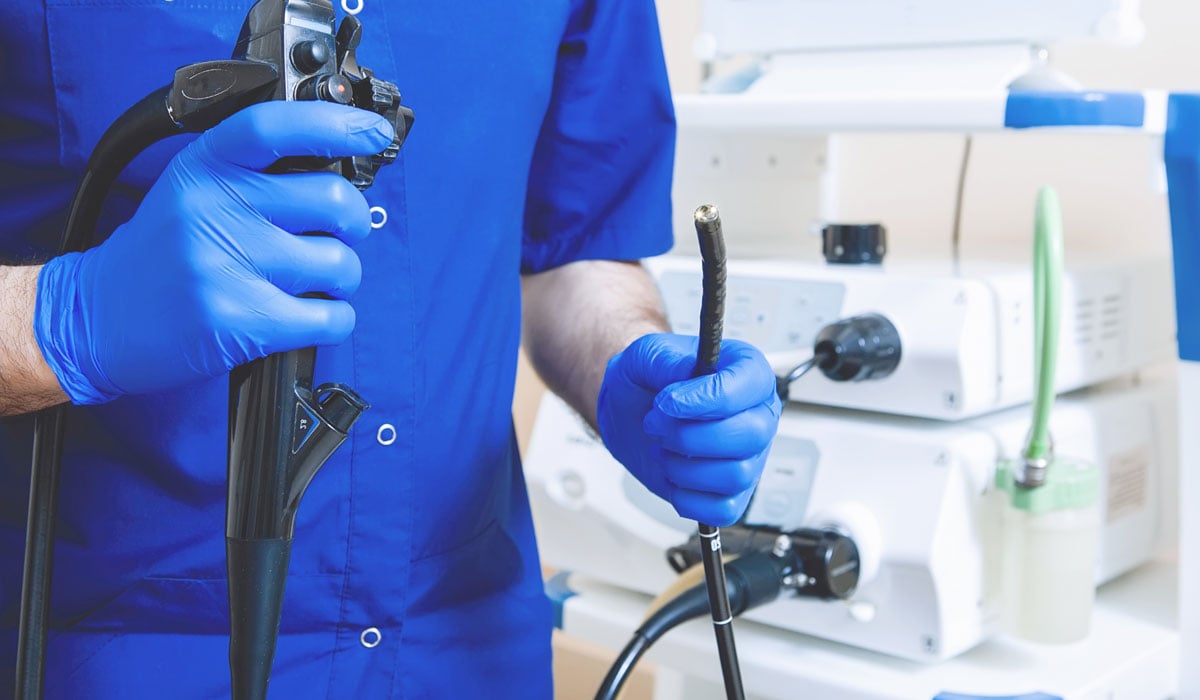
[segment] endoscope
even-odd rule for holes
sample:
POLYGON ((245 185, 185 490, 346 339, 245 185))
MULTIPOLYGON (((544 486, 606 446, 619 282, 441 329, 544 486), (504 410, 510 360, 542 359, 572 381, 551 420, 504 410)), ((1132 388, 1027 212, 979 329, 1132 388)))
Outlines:
MULTIPOLYGON (((147 147, 174 134, 203 132, 248 105, 273 100, 323 100, 374 111, 392 122, 396 139, 381 153, 371 157, 280 159, 269 172, 335 171, 360 189, 369 188, 380 168, 394 161, 413 123, 413 112, 402 105, 398 86, 379 78, 358 63, 356 51, 362 37, 362 23, 349 15, 338 26, 332 0, 259 0, 249 9, 231 60, 203 62, 178 69, 171 84, 155 91, 128 110, 105 132, 91 155, 72 200, 58 253, 63 254, 88 249, 108 192, 124 168, 147 147)), ((315 473, 339 447, 368 404, 350 388, 337 383, 313 387, 316 351, 315 347, 268 356, 232 370, 230 392, 226 543, 231 621, 230 662, 233 700, 264 700, 277 640, 296 512, 299 502, 315 473)), ((42 698, 58 494, 67 407, 59 404, 36 415, 17 661, 15 699, 32 700, 42 698)))

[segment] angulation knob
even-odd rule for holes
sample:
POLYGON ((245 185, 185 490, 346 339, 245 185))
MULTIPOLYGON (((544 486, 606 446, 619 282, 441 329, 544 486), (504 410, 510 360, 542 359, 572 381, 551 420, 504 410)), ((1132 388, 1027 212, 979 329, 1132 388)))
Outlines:
POLYGON ((296 69, 305 74, 315 73, 325 66, 332 57, 326 42, 311 40, 298 43, 294 46, 291 53, 292 62, 296 69))

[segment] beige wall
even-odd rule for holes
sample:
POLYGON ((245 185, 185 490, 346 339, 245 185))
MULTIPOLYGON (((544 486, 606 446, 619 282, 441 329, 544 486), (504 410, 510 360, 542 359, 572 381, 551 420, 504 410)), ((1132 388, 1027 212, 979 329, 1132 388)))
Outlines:
MULTIPOLYGON (((1196 32, 1200 27, 1200 3, 1193 0, 1142 0, 1142 14, 1147 26, 1146 40, 1141 46, 1133 48, 1117 48, 1098 46, 1066 46, 1055 49, 1054 62, 1063 70, 1081 80, 1090 87, 1114 89, 1136 89, 1153 87, 1200 90, 1200 44, 1196 40, 1196 32)), ((670 72, 676 91, 692 92, 697 88, 699 71, 691 54, 691 40, 699 26, 700 0, 659 0, 659 13, 670 72)))
MULTIPOLYGON (((1166 255, 1169 249, 1164 198, 1155 188, 1161 144, 1139 136, 1028 134, 984 135, 977 137, 967 183, 963 223, 964 254, 995 255, 1012 249, 1020 256, 1026 248, 1033 195, 1042 184, 1054 185, 1062 196, 1067 229, 1067 252, 1119 255, 1134 251, 1166 255)), ((907 258, 947 252, 964 136, 952 134, 918 135, 875 134, 841 136, 838 155, 840 185, 836 201, 841 219, 883 221, 888 225, 895 254, 907 258)), ((1193 0, 1142 0, 1147 33, 1144 45, 1131 49, 1088 44, 1052 48, 1053 65, 1091 87, 1102 89, 1168 88, 1178 90, 1200 90, 1200 44, 1194 36, 1200 25, 1200 3, 1193 0)), ((691 54, 691 41, 699 25, 700 0, 660 0, 659 9, 671 78, 676 92, 694 92, 699 85, 699 67, 691 54)))

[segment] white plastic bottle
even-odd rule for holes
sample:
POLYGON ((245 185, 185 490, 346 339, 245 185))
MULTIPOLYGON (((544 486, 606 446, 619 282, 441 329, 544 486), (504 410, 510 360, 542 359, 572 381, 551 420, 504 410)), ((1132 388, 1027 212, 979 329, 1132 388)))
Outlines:
POLYGON ((1100 516, 1099 503, 1099 474, 1095 465, 1081 460, 1059 458, 1050 461, 1044 485, 1029 490, 1015 483, 1016 463, 1007 463, 998 470, 996 487, 1007 494, 1007 505, 1002 516, 1002 625, 1008 633, 1033 641, 1045 643, 1068 643, 1082 640, 1089 632, 1095 593, 1095 573, 1099 547, 1100 516))

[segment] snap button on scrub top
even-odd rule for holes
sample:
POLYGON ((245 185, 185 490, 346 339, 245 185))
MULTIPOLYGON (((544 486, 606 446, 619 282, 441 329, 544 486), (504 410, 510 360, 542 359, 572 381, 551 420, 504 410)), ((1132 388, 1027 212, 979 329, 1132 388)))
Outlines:
POLYGON ((379 229, 386 225, 388 218, 388 214, 387 210, 380 206, 374 206, 370 208, 371 220, 371 229, 379 229))

